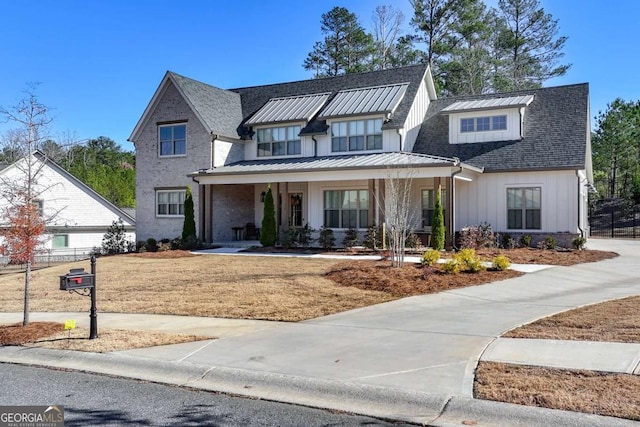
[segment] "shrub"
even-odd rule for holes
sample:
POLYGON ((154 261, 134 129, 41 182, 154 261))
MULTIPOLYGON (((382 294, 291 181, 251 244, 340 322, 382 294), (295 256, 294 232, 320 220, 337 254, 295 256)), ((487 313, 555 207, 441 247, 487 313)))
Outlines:
POLYGON ((545 248, 550 250, 555 249, 556 245, 556 239, 551 236, 547 236, 544 240, 544 246, 545 248))
POLYGON ((421 264, 424 266, 428 266, 430 267, 434 265, 439 261, 440 257, 440 252, 434 249, 429 249, 423 253, 421 259, 421 264))
POLYGON ((581 236, 579 236, 572 239, 572 245, 575 249, 579 250, 583 250, 585 246, 587 239, 581 236))
POLYGON ((480 257, 476 253, 474 249, 467 248, 469 249, 463 249, 455 255, 455 257, 460 265, 462 271, 468 271, 474 273, 481 271, 485 269, 482 263, 480 257))
POLYGON ((345 248, 349 248, 349 249, 353 247, 357 244, 358 238, 358 234, 356 229, 350 228, 345 231, 345 235, 343 240, 342 243, 345 248))
POLYGON ((511 264, 509 258, 503 255, 499 255, 495 257, 494 257, 492 261, 492 267, 494 270, 503 271, 509 268, 511 264))
POLYGON ((112 224, 108 229, 106 234, 104 234, 101 246, 100 252, 107 254, 115 254, 124 253, 129 250, 130 244, 126 237, 125 230, 122 219, 118 217, 118 220, 112 222, 112 224))
POLYGON ((436 250, 440 250, 444 249, 445 245, 445 237, 444 216, 442 204, 441 199, 441 188, 439 187, 436 193, 436 197, 432 220, 431 227, 431 247, 436 250))
POLYGON ((184 202, 184 219, 182 233, 182 238, 183 242, 195 242, 196 238, 196 229, 194 209, 194 205, 192 193, 190 186, 186 186, 186 194, 184 202))
POLYGON ((447 261, 443 264, 441 265, 441 269, 448 274, 456 274, 460 273, 461 269, 461 267, 458 261, 454 258, 447 261))
POLYGON ((520 241, 522 246, 525 247, 529 247, 531 246, 532 236, 529 234, 525 234, 521 237, 520 241))
POLYGON ((375 225, 368 226, 363 242, 363 246, 369 249, 374 250, 378 249, 382 247, 382 233, 381 228, 375 225))
POLYGON ((320 234, 318 240, 320 245, 326 250, 332 250, 335 245, 335 239, 333 230, 329 228, 323 226, 320 230, 320 234))
POLYGON ((274 246, 277 240, 276 225, 274 201, 270 185, 265 196, 263 212, 262 228, 260 234, 260 242, 265 247, 274 246))
POLYGON ((422 247, 422 242, 418 235, 412 232, 407 236, 407 238, 405 244, 406 248, 410 248, 415 250, 421 247, 422 247))
POLYGON ((298 236, 298 232, 295 228, 291 227, 290 228, 286 230, 284 238, 283 246, 288 249, 290 248, 294 248, 297 246, 298 236))
POLYGON ((478 225, 468 226, 463 228, 460 233, 460 242, 462 248, 470 248, 474 249, 476 248, 491 247, 495 245, 495 235, 490 224, 486 223, 482 223, 478 225))
POLYGON ((157 240, 154 238, 149 238, 146 240, 145 247, 146 251, 152 252, 156 252, 158 249, 157 240))
POLYGON ((298 231, 298 242, 301 246, 306 247, 310 246, 310 245, 313 241, 312 234, 315 230, 306 223, 303 228, 298 231))
POLYGON ((505 249, 513 249, 517 247, 517 242, 512 238, 510 234, 506 233, 501 236, 501 246, 505 249))
POLYGON ((135 244, 137 253, 138 252, 141 252, 146 251, 146 242, 144 241, 137 241, 135 244))

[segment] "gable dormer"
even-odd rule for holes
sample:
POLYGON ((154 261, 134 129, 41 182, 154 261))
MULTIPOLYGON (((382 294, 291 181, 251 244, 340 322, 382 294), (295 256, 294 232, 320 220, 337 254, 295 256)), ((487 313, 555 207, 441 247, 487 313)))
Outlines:
POLYGON ((485 99, 457 101, 442 110, 443 113, 449 115, 449 144, 474 143, 498 141, 511 141, 523 138, 525 108, 534 100, 534 95, 521 95, 508 97, 485 99))

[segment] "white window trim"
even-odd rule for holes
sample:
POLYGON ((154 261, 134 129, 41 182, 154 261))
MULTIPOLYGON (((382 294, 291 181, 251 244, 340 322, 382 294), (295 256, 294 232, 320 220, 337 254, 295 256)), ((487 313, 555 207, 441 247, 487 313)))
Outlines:
MULTIPOLYGON (((321 190, 322 198, 322 225, 325 226, 325 214, 326 210, 325 203, 325 192, 330 191, 365 191, 369 192, 368 197, 370 202, 372 196, 370 193, 368 188, 358 187, 354 188, 348 187, 342 188, 336 187, 338 188, 324 188, 321 190)), ((340 231, 344 231, 350 228, 338 227, 326 227, 333 230, 340 231)), ((354 229, 358 230, 366 230, 370 225, 365 226, 367 227, 360 227, 354 229)), ((357 209, 359 219, 359 212, 364 209, 357 209)), ((342 221, 342 215, 340 215, 340 224, 342 221)), ((369 211, 369 203, 368 205, 366 210, 369 211)), ((368 212, 368 219, 371 212, 368 212)), ((340 212, 344 209, 338 209, 340 212)))
MULTIPOLYGON (((384 131, 381 127, 384 126, 385 118, 384 116, 363 116, 359 117, 339 118, 328 121, 327 123, 329 127, 327 131, 329 138, 329 152, 333 154, 356 153, 373 153, 384 152, 384 131), (382 125, 381 124, 380 134, 382 138, 382 147, 378 149, 351 150, 341 151, 333 151, 333 137, 331 131, 332 124, 346 122, 347 123, 355 121, 366 121, 368 120, 382 120, 382 125)), ((364 136, 365 138, 365 148, 366 146, 366 136, 368 135, 366 132, 366 123, 364 136)), ((348 136, 347 137, 347 149, 349 145, 348 136)))
MULTIPOLYGON (((168 214, 158 214, 158 202, 159 194, 164 193, 184 193, 186 198, 186 189, 161 189, 163 190, 157 189, 159 190, 155 190, 155 216, 158 218, 184 218, 184 214, 174 214, 176 215, 168 214)), ((184 206, 183 209, 184 211, 184 206)))
MULTIPOLYGON (((169 158, 186 157, 187 148, 188 140, 187 132, 188 132, 187 126, 187 122, 180 122, 176 123, 172 123, 162 124, 157 126, 157 152, 159 158, 169 158), (173 154, 165 155, 161 154, 161 146, 160 133, 160 129, 164 127, 175 127, 178 126, 185 126, 185 154, 173 154)), ((175 152, 175 146, 173 151, 175 152)))
POLYGON ((508 131, 508 114, 479 115, 470 116, 464 117, 460 117, 459 122, 459 134, 468 134, 478 132, 503 132, 508 131), (494 117, 505 117, 505 127, 500 129, 493 129, 493 121, 494 117), (489 118, 489 129, 477 130, 477 120, 484 118, 489 118), (473 130, 468 131, 464 131, 462 127, 462 120, 473 120, 473 130))
MULTIPOLYGON (((255 142, 255 153, 256 159, 273 159, 284 158, 301 157, 303 154, 303 138, 299 133, 298 136, 300 143, 300 153, 298 154, 270 155, 268 156, 259 156, 259 144, 262 144, 258 140, 258 131, 260 130, 276 128, 284 128, 286 134, 286 128, 291 127, 300 126, 300 133, 307 124, 301 123, 294 123, 292 124, 282 124, 270 126, 260 126, 255 128, 255 134, 253 138, 255 142)), ((286 151, 288 140, 284 140, 286 151)))
MULTIPOLYGON (((521 232, 525 233, 530 232, 538 233, 543 232, 544 228, 544 212, 543 208, 544 202, 544 185, 540 184, 506 184, 504 192, 504 200, 505 226, 505 230, 515 232, 521 232), (508 204, 508 189, 527 189, 529 188, 540 188, 541 197, 540 200, 540 228, 536 228, 532 229, 528 228, 509 228, 509 222, 508 213, 509 209, 508 204)), ((524 223, 523 221, 523 227, 526 226, 526 218, 524 223)))

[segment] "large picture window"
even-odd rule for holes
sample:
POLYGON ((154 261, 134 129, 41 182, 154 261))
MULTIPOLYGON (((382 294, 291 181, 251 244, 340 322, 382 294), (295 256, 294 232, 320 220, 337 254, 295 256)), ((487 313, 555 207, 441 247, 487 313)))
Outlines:
POLYGON ((352 228, 356 229, 361 228, 365 228, 369 226, 368 220, 369 196, 368 190, 330 190, 324 192, 324 226, 330 228, 352 228))
POLYGON ((486 131, 507 130, 507 115, 499 115, 497 116, 493 116, 469 118, 462 118, 460 122, 460 132, 462 133, 486 131))
POLYGON ((525 188, 507 188, 507 229, 523 229, 530 230, 541 229, 541 187, 529 187, 525 188))
POLYGON ((332 152, 362 151, 371 150, 382 150, 382 119, 368 119, 366 120, 359 120, 336 122, 331 123, 332 148, 332 152))
MULTIPOLYGON (((437 189, 423 189, 422 192, 422 224, 423 228, 427 227, 431 227, 432 223, 433 215, 435 208, 436 195, 437 189)), ((442 189, 441 192, 441 202, 443 205, 443 214, 446 219, 444 207, 444 200, 446 200, 446 190, 442 189)))
POLYGON ((301 126, 290 126, 286 127, 280 127, 257 129, 257 136, 258 150, 257 154, 259 157, 278 156, 297 155, 301 153, 301 143, 300 136, 301 126))
POLYGON ((164 125, 159 127, 159 152, 160 156, 181 156, 186 154, 186 124, 180 124, 178 125, 164 125))
POLYGON ((163 190, 156 193, 157 207, 156 212, 157 216, 184 216, 184 203, 186 194, 186 190, 163 190))

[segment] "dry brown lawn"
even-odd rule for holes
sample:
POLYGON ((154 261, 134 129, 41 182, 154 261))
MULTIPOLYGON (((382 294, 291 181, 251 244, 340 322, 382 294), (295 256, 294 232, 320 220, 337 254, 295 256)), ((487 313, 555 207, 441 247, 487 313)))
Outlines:
POLYGON ((79 328, 65 331, 63 323, 49 322, 32 322, 25 326, 18 324, 0 326, 0 345, 20 345, 28 347, 41 347, 57 349, 87 351, 100 353, 188 342, 215 338, 184 334, 173 334, 136 330, 123 330, 103 328, 99 330, 98 338, 90 340, 88 328, 79 328))
POLYGON ((503 336, 511 338, 526 338, 572 340, 616 342, 631 342, 640 343, 640 296, 636 296, 587 306, 548 317, 510 331, 503 336))
POLYGON ((626 418, 640 421, 640 376, 633 375, 572 370, 565 370, 487 362, 481 362, 477 368, 474 392, 476 398, 526 405, 626 418))

